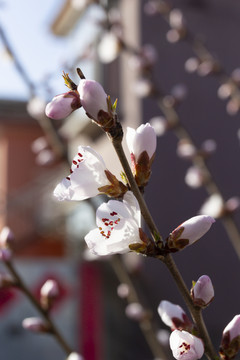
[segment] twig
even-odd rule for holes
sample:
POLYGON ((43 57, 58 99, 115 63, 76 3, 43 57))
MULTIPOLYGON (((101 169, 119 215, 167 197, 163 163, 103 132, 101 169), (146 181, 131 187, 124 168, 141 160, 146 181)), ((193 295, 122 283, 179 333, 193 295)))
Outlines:
MULTIPOLYGON (((212 360, 219 358, 215 351, 208 333, 204 322, 197 309, 194 305, 191 298, 187 287, 172 257, 168 253, 168 255, 157 257, 164 262, 173 277, 174 280, 177 285, 180 292, 184 299, 198 330, 201 337, 204 342, 205 348, 205 352, 208 358, 212 360)), ((112 142, 116 152, 122 165, 132 190, 139 203, 141 211, 143 210, 142 215, 154 238, 154 234, 160 234, 151 216, 147 206, 133 176, 121 144, 121 141, 114 139, 113 138, 112 142)))
MULTIPOLYGON (((156 333, 154 329, 151 321, 148 317, 144 316, 138 323, 141 330, 148 344, 151 351, 155 358, 158 358, 163 360, 167 360, 167 357, 159 342, 156 337, 156 333)), ((111 257, 110 263, 120 283, 128 284, 127 285, 130 290, 129 294, 127 299, 129 304, 134 302, 135 303, 141 303, 130 276, 121 260, 120 256, 116 255, 111 257)))
POLYGON ((17 271, 13 265, 11 261, 5 261, 4 263, 5 265, 16 281, 16 286, 27 296, 30 301, 34 306, 40 313, 45 320, 49 328, 49 332, 54 336, 67 355, 71 354, 74 350, 70 347, 66 341, 62 336, 54 324, 49 315, 47 311, 43 309, 38 301, 37 301, 23 281, 17 271))

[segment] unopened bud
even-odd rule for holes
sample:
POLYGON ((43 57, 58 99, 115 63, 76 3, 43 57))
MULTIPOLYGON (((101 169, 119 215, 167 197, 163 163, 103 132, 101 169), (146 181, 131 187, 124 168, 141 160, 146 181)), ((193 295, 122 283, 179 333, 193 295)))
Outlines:
POLYGON ((193 326, 191 322, 183 309, 178 305, 177 305, 165 300, 164 300, 162 301, 161 301, 158 307, 158 312, 161 319, 165 325, 169 326, 172 330, 176 329, 180 329, 191 330, 193 326))
POLYGON ((119 285, 117 289, 117 293, 120 298, 126 298, 128 297, 130 292, 129 288, 130 287, 126 284, 123 283, 119 285))
POLYGON ((231 84, 229 83, 225 83, 223 84, 218 88, 218 92, 217 93, 219 98, 224 100, 231 96, 231 95, 233 88, 231 84))
POLYGON ((35 119, 40 120, 44 117, 45 117, 45 115, 46 101, 43 99, 37 96, 36 96, 32 98, 31 98, 28 103, 27 106, 27 110, 30 115, 31 116, 35 119))
POLYGON ((197 71, 199 64, 199 60, 197 58, 193 57, 189 58, 185 63, 185 69, 188 73, 192 73, 196 71, 197 71))
POLYGON ((200 307, 205 307, 211 303, 214 297, 214 290, 211 279, 206 275, 202 275, 193 286, 191 290, 191 294, 194 304, 200 307))
POLYGON ((220 349, 221 358, 227 360, 232 359, 236 356, 240 349, 240 315, 236 315, 232 320, 225 328, 223 331, 222 339, 220 349))
POLYGON ((48 103, 45 110, 46 114, 49 118, 57 120, 66 118, 68 116, 75 110, 81 107, 81 103, 80 101, 79 94, 75 91, 69 91, 69 92, 55 96, 50 103, 48 103))
POLYGON ((144 309, 140 303, 132 303, 128 304, 125 310, 126 315, 131 319, 137 321, 141 321, 144 317, 146 314, 144 310, 144 309))
POLYGON ((184 84, 177 84, 171 89, 171 93, 174 98, 177 102, 181 102, 186 99, 188 91, 187 86, 184 84))
POLYGON ((53 298, 57 298, 55 297, 59 296, 59 287, 56 281, 54 280, 50 280, 50 279, 45 282, 40 291, 41 296, 46 297, 53 298))
POLYGON ((153 89, 153 85, 152 81, 146 78, 140 78, 134 83, 133 87, 133 91, 138 97, 142 98, 147 97, 152 93, 153 89))
POLYGON ((202 155, 208 156, 215 152, 217 147, 217 144, 215 140, 212 139, 208 139, 206 140, 202 143, 201 150, 202 155))
POLYGON ((139 186, 144 186, 147 184, 151 174, 151 165, 153 161, 156 148, 156 134, 152 126, 148 123, 140 126, 135 130, 129 127, 127 128, 126 139, 127 145, 131 155, 132 166, 132 170, 138 185, 139 186))
POLYGON ((234 69, 231 75, 232 78, 234 82, 238 84, 239 86, 240 80, 240 68, 235 68, 237 69, 234 69))
POLYGON ((212 225, 215 221, 211 216, 205 215, 200 215, 193 217, 184 222, 173 231, 169 236, 167 240, 167 247, 173 251, 181 250, 187 246, 192 244, 198 240, 210 229, 212 225))
POLYGON ((238 98, 231 98, 233 99, 229 100, 226 106, 226 109, 228 114, 233 116, 237 114, 239 110, 240 106, 240 103, 238 98))
POLYGON ((47 166, 52 164, 56 158, 54 152, 52 150, 48 149, 42 149, 37 155, 35 159, 37 165, 43 166, 47 166))
POLYGON ((37 154, 41 151, 47 148, 48 147, 48 143, 45 137, 43 136, 41 137, 40 137, 34 140, 31 145, 31 149, 33 152, 33 153, 37 154))
POLYGON ((41 300, 40 298, 40 300, 42 305, 45 309, 49 309, 53 304, 55 299, 59 296, 59 287, 56 281, 54 280, 50 280, 50 279, 45 282, 40 291, 41 300))
POLYGON ((15 240, 15 238, 14 234, 10 228, 6 226, 5 225, 2 229, 2 231, 0 233, 0 247, 11 247, 15 240))
POLYGON ((0 260, 4 261, 8 261, 7 262, 11 260, 12 256, 12 251, 8 248, 0 248, 0 260))
POLYGON ((215 218, 220 218, 224 213, 224 202, 222 196, 219 194, 211 194, 213 195, 209 196, 202 206, 199 211, 200 214, 205 214, 215 218))
POLYGON ((102 63, 110 63, 115 60, 118 56, 120 52, 121 48, 119 40, 115 34, 111 32, 107 32, 102 36, 100 41, 98 45, 98 54, 99 58, 102 63))
POLYGON ((185 181, 188 186, 192 188, 198 188, 202 186, 204 182, 204 175, 203 170, 197 167, 198 166, 193 166, 188 169, 186 174, 185 177, 185 181))
POLYGON ((84 360, 82 356, 79 354, 75 352, 72 352, 67 358, 66 360, 84 360))
POLYGON ((80 100, 83 107, 88 116, 92 118, 93 120, 98 121, 98 117, 100 110, 102 110, 107 113, 108 113, 107 95, 104 90, 100 83, 97 82, 93 80, 89 80, 81 79, 79 84, 78 87, 78 91, 80 96, 80 100))
POLYGON ((240 205, 240 198, 236 196, 234 197, 233 197, 227 200, 225 204, 225 211, 229 213, 233 213, 235 211, 239 209, 240 205))
POLYGON ((153 128, 157 136, 161 136, 164 135, 168 128, 168 123, 166 119, 164 117, 160 116, 156 116, 156 117, 151 118, 149 122, 150 124, 153 128))
POLYGON ((27 330, 29 330, 33 332, 47 332, 49 331, 49 327, 46 325, 42 319, 35 317, 31 317, 29 318, 25 318, 22 323, 23 328, 27 330))
POLYGON ((177 29, 182 29, 184 26, 184 20, 183 15, 180 9, 174 9, 170 12, 169 17, 169 23, 172 28, 177 29))
POLYGON ((188 159, 193 157, 195 156, 197 151, 196 150, 195 146, 190 142, 187 140, 180 140, 178 143, 177 150, 177 154, 180 158, 184 158, 188 159))
POLYGON ((11 287, 16 285, 16 283, 13 278, 9 275, 8 274, 4 274, 0 273, 0 289, 7 288, 11 287))

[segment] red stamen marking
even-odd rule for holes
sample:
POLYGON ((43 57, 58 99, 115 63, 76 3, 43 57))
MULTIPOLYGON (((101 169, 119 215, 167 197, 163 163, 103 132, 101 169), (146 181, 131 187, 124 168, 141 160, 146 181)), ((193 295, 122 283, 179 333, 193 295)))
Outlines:
POLYGON ((71 180, 70 179, 69 175, 68 177, 66 177, 67 180, 71 180))
POLYGON ((72 163, 75 165, 77 165, 77 161, 73 160, 72 163))
POLYGON ((109 214, 112 216, 116 215, 118 214, 114 211, 109 214))
POLYGON ((84 156, 80 153, 78 153, 79 158, 80 157, 82 157, 84 156))
POLYGON ((73 173, 73 171, 74 170, 70 169, 70 173, 73 173))

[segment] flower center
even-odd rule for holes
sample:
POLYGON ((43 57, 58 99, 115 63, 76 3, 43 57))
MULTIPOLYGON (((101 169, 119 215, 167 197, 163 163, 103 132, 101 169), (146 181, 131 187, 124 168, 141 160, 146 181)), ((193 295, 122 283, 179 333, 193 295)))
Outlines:
POLYGON ((111 232, 113 231, 115 226, 119 223, 121 219, 118 217, 118 213, 114 211, 113 211, 109 214, 111 218, 102 218, 101 220, 104 226, 100 227, 99 226, 100 234, 107 239, 111 236, 111 232))
MULTIPOLYGON (((79 168, 79 163, 83 161, 84 159, 83 155, 80 153, 78 153, 74 160, 72 162, 72 168, 70 168, 70 174, 72 174, 75 168, 79 168)), ((70 180, 70 176, 69 176, 65 178, 68 180, 70 180)))
POLYGON ((179 347, 180 350, 181 348, 180 355, 182 355, 186 353, 190 350, 191 347, 190 344, 189 344, 185 342, 183 342, 179 347))

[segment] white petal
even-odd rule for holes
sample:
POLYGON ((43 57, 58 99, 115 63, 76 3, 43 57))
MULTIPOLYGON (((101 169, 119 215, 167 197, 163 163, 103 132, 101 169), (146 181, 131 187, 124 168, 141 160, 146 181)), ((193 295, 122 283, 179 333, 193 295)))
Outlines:
POLYGON ((55 188, 53 193, 56 198, 60 201, 69 200, 71 199, 70 192, 70 184, 71 184, 69 180, 65 178, 64 178, 55 188))
POLYGON ((139 229, 141 226, 141 213, 140 208, 138 202, 136 198, 131 191, 129 191, 124 195, 123 200, 123 202, 128 208, 131 214, 131 215, 135 220, 138 225, 139 229))

